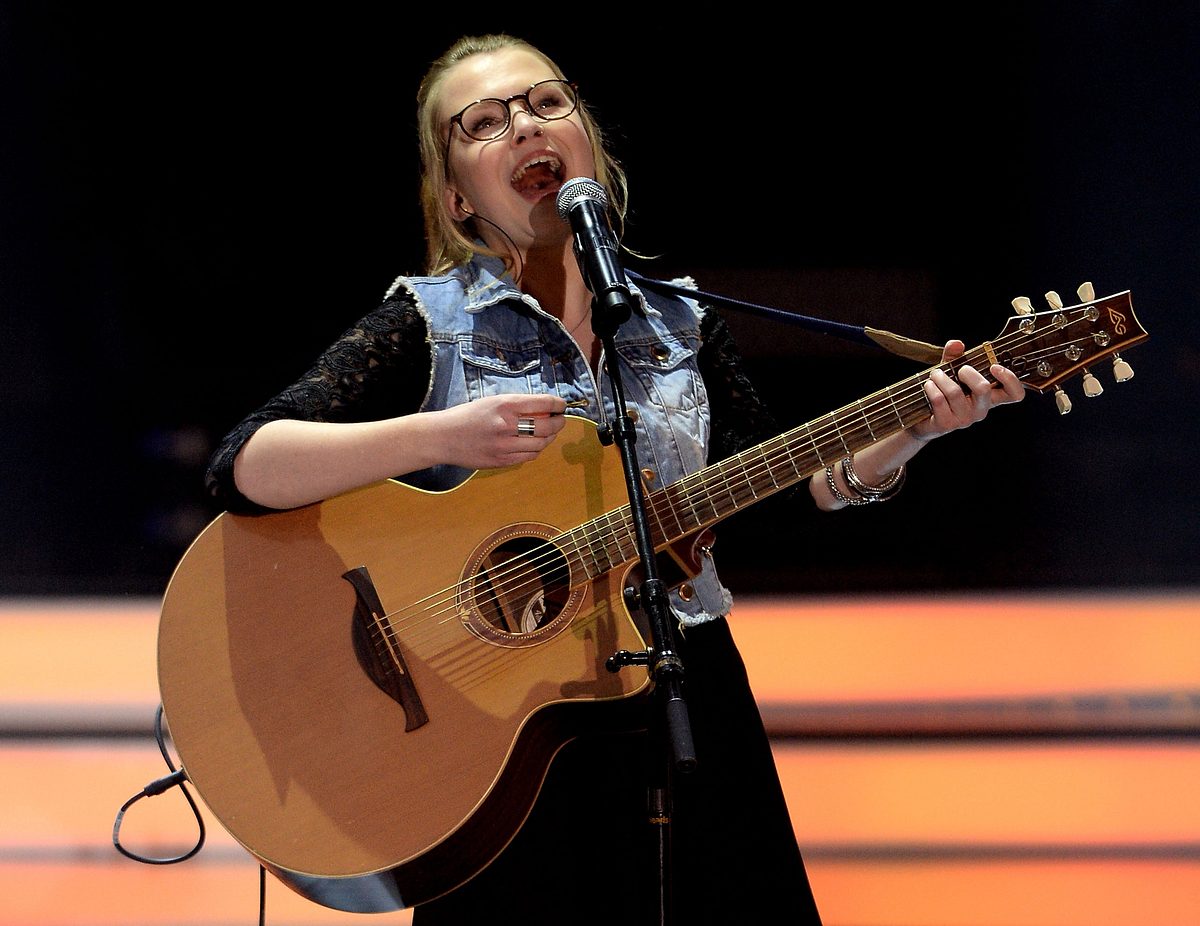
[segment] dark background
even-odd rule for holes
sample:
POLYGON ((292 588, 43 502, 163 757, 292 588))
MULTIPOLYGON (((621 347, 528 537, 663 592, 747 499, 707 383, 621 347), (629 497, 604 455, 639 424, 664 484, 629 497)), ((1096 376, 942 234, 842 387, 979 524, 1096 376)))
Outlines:
MULTIPOLYGON (((725 522, 717 549, 724 577, 736 592, 1012 590, 1195 586, 1197 579, 1197 289, 1197 153, 1200 149, 1200 17, 1185 4, 1075 3, 922 8, 720 8, 677 23, 642 6, 565 17, 557 5, 507 7, 504 19, 455 5, 450 28, 428 24, 450 7, 356 13, 346 4, 275 16, 235 8, 9 3, 0 6, 0 299, 3 305, 0 594, 160 594, 187 544, 215 513, 205 507, 200 478, 212 445, 244 414, 298 375, 325 345, 374 306, 395 275, 422 270, 413 97, 422 71, 459 33, 505 29, 542 45, 581 86, 630 174, 632 208, 626 243, 662 258, 643 273, 691 273, 705 290, 940 342, 955 336, 973 345, 1000 333, 1014 296, 1059 291, 1070 304, 1077 284, 1090 279, 1100 296, 1128 289, 1150 341, 1125 355, 1137 377, 1118 387, 1102 363, 1103 396, 1087 400, 1072 381, 1073 413, 1060 418, 1049 395, 997 411, 986 424, 929 445, 895 502, 827 517, 769 501, 725 522)), ((911 363, 756 316, 730 317, 757 382, 784 425, 804 422, 912 374, 911 363)))

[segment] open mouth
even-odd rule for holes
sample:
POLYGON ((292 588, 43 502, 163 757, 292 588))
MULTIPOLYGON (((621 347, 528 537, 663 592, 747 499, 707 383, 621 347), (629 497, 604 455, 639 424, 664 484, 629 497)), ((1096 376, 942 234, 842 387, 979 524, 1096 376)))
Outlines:
POLYGON ((511 184, 516 191, 525 196, 533 196, 556 190, 563 184, 561 160, 551 154, 539 156, 520 166, 513 174, 511 184))

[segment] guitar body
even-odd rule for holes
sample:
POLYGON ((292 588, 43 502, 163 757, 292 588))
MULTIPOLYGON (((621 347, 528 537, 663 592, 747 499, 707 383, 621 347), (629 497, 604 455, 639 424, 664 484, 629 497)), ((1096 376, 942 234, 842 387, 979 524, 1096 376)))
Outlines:
POLYGON ((601 445, 591 423, 569 418, 560 438, 532 464, 478 473, 449 493, 428 493, 389 480, 301 509, 257 515, 222 514, 206 528, 181 559, 164 596, 158 642, 160 688, 170 733, 190 781, 224 827, 271 871, 300 892, 325 905, 360 912, 388 910, 428 900, 470 878, 507 844, 528 814, 554 752, 579 732, 629 726, 650 683, 645 672, 608 672, 604 661, 617 650, 642 651, 645 639, 623 605, 624 568, 584 582, 571 567, 571 589, 536 627, 506 631, 463 582, 497 545, 536 542, 620 507, 628 500, 618 453, 601 445), (353 641, 362 597, 345 574, 364 568, 391 623, 383 651, 395 655, 415 703, 405 703, 366 669, 353 641))

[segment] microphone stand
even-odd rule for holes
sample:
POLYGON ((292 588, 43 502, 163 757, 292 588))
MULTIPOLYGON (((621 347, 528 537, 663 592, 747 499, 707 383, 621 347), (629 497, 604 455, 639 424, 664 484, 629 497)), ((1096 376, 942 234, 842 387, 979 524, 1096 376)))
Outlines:
POLYGON ((685 665, 676 651, 667 587, 658 574, 644 487, 641 481, 636 449, 636 433, 627 411, 615 344, 615 332, 630 317, 632 296, 623 288, 592 299, 592 331, 602 342, 616 415, 614 422, 599 429, 600 441, 606 445, 616 444, 621 454, 643 579, 639 587, 625 589, 626 605, 644 612, 651 634, 651 649, 637 653, 621 650, 610 656, 605 665, 611 673, 631 665, 646 666, 655 686, 654 691, 661 710, 655 714, 651 727, 651 777, 647 806, 650 823, 658 828, 659 922, 670 923, 671 911, 670 825, 672 809, 671 783, 674 772, 690 772, 696 764, 686 703, 681 691, 685 665))

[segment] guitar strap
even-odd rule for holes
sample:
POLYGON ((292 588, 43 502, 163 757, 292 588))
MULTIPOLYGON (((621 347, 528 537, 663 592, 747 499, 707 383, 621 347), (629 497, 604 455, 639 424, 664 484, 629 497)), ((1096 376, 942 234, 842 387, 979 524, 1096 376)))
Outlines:
POLYGON ((640 287, 692 298, 701 298, 723 306, 756 313, 771 318, 802 326, 815 331, 858 343, 879 347, 897 355, 928 365, 942 363, 942 349, 930 343, 912 339, 881 329, 832 321, 735 299, 685 286, 650 278, 626 269, 626 275, 640 287))

